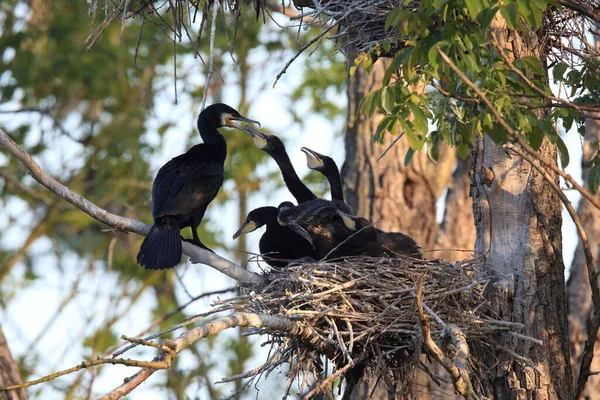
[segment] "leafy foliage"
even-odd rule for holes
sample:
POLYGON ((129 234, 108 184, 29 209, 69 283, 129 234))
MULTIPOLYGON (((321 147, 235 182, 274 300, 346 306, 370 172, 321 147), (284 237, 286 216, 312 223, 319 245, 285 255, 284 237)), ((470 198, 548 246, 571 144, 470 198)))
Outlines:
MULTIPOLYGON (((427 144, 428 156, 436 162, 440 140, 458 148, 459 155, 464 158, 470 153, 475 138, 487 134, 496 144, 504 144, 511 138, 474 91, 459 78, 442 57, 441 51, 482 90, 498 112, 533 148, 538 149, 545 137, 558 147, 563 168, 569 163, 568 151, 557 131, 558 122, 568 131, 574 124, 582 135, 584 131, 584 115, 580 109, 554 101, 550 87, 548 70, 552 68, 553 83, 562 84, 573 104, 594 106, 600 98, 600 77, 597 58, 577 59, 579 64, 569 63, 555 55, 544 56, 545 51, 540 51, 538 57, 509 52, 496 44, 492 34, 498 32, 497 25, 503 20, 509 29, 526 31, 551 30, 552 17, 561 11, 543 0, 530 1, 444 0, 425 0, 420 2, 418 12, 412 12, 402 7, 394 9, 387 18, 386 28, 394 31, 393 40, 380 43, 370 52, 357 57, 350 73, 360 67, 368 71, 378 55, 400 46, 384 76, 384 87, 369 94, 361 103, 361 111, 370 116, 379 110, 384 115, 374 135, 374 140, 381 142, 386 131, 393 132, 399 127, 404 131, 413 150, 420 150, 427 144), (421 83, 430 85, 424 95, 415 94, 409 87, 421 83)), ((549 41, 537 44, 550 50, 554 42, 549 41)))

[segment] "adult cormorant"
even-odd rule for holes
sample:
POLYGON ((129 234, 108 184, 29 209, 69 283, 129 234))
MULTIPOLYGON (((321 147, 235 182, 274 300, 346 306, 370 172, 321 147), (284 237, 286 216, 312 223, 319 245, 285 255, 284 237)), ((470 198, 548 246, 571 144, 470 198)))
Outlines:
MULTIPOLYGON (((244 222, 237 232, 233 236, 233 240, 241 235, 251 232, 265 225, 266 229, 259 242, 259 247, 261 254, 265 256, 265 260, 270 266, 280 268, 286 266, 288 260, 294 260, 306 257, 316 258, 316 252, 308 241, 289 228, 279 225, 277 218, 279 208, 270 206, 257 208, 249 212, 244 222)), ((279 205, 280 208, 293 207, 294 205, 289 202, 284 202, 279 205)))
POLYGON ((286 151, 284 144, 277 136, 264 133, 250 126, 246 126, 244 130, 252 136, 255 146, 259 149, 264 151, 272 157, 278 165, 287 188, 294 197, 298 203, 306 202, 317 198, 313 192, 301 181, 294 168, 286 151))
POLYGON ((345 203, 335 202, 322 199, 315 199, 295 206, 291 205, 284 207, 280 207, 277 219, 280 225, 288 227, 300 235, 315 248, 317 257, 320 259, 326 256, 333 248, 346 239, 355 231, 351 228, 354 223, 351 215, 347 214, 344 207, 345 203))
POLYGON ((218 132, 217 128, 225 126, 241 129, 233 121, 257 122, 241 116, 239 112, 226 104, 218 103, 210 106, 201 112, 198 118, 197 126, 204 143, 196 145, 185 153, 172 159, 160 168, 154 181, 152 191, 152 212, 154 224, 144 241, 137 256, 137 262, 148 269, 166 269, 174 267, 181 261, 182 248, 180 229, 191 226, 193 238, 192 243, 210 251, 199 239, 197 229, 202 220, 208 205, 215 197, 223 182, 223 167, 227 152, 226 139, 218 132))
POLYGON ((317 171, 324 175, 328 181, 330 185, 332 200, 344 202, 344 197, 340 172, 338 166, 332 158, 321 154, 306 147, 302 147, 301 151, 305 153, 307 160, 307 166, 309 169, 317 171))

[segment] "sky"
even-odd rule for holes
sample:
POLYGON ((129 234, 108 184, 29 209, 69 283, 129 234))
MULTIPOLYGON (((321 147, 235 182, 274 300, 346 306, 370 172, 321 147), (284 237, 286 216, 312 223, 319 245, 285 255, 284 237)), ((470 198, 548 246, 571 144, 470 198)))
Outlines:
MULTIPOLYGON (((31 254, 44 277, 21 290, 5 309, 0 309, 0 320, 14 355, 25 354, 32 345, 49 356, 46 360, 39 360, 38 373, 46 374, 78 364, 83 358, 83 347, 73 345, 102 325, 110 315, 128 310, 130 317, 118 323, 114 330, 129 336, 134 336, 151 322, 148 311, 154 307, 154 298, 149 293, 133 307, 126 303, 114 304, 112 300, 117 286, 116 275, 102 268, 94 268, 91 273, 82 268, 82 261, 74 256, 67 259, 63 266, 66 270, 64 274, 54 274, 57 262, 51 251, 52 243, 48 238, 40 238, 31 248, 31 254), (75 289, 77 293, 77 301, 69 303, 58 319, 54 317, 62 302, 75 289)), ((295 86, 302 75, 304 63, 313 62, 306 53, 298 58, 273 89, 272 83, 282 65, 265 65, 261 73, 254 76, 251 85, 252 106, 247 116, 260 121, 264 127, 284 138, 293 163, 302 177, 308 172, 300 147, 305 146, 324 154, 330 154, 340 166, 344 159, 343 141, 344 119, 340 118, 332 121, 313 113, 303 113, 309 106, 308 101, 300 101, 293 106, 299 114, 311 115, 302 126, 293 121, 286 104, 280 100, 287 88, 295 86)), ((172 86, 164 84, 165 90, 159 94, 155 105, 157 117, 148 122, 146 140, 161 149, 152 166, 155 171, 169 159, 185 151, 186 134, 195 122, 200 105, 181 93, 175 106, 172 86), (176 125, 168 130, 164 139, 160 141, 157 128, 167 121, 176 121, 176 125)), ((177 283, 177 296, 181 303, 188 297, 186 290, 193 295, 232 286, 231 280, 203 265, 192 265, 187 262, 177 267, 182 281, 177 283)), ((51 174, 60 176, 62 166, 67 164, 74 169, 79 167, 77 153, 81 150, 73 146, 73 142, 56 134, 55 151, 36 161, 51 174)), ((0 227, 6 227, 9 215, 20 215, 22 224, 8 227, 10 234, 4 235, 3 246, 15 249, 22 245, 23 234, 34 215, 23 202, 13 200, 0 214, 0 227)), ((214 204, 209 207, 210 224, 218 224, 224 245, 230 247, 232 234, 237 230, 237 210, 234 199, 225 204, 214 204)), ((135 373, 134 369, 110 365, 96 378, 93 395, 101 395, 113 389, 126 377, 135 373)), ((571 162, 566 171, 580 181, 581 140, 575 131, 564 136, 571 155, 571 162)), ((159 371, 130 395, 130 399, 164 399, 165 394, 152 385, 163 380, 165 376, 159 371)), ((577 239, 574 227, 565 212, 563 230, 565 263, 569 266, 577 239)), ((231 84, 224 89, 223 101, 230 104, 238 104, 239 94, 231 84)), ((292 197, 280 188, 268 197, 270 204, 277 204, 292 197)), ((202 313, 210 307, 210 300, 206 299, 189 306, 188 313, 202 313)), ((0 114, 0 126, 8 132, 17 122, 14 116, 0 114)), ((138 348, 125 356, 135 358, 151 359, 155 351, 143 351, 138 348)), ((60 393, 47 384, 42 395, 44 399, 62 398, 60 393)), ((190 57, 180 60, 183 69, 197 68, 199 61, 190 57)), ((257 251, 257 243, 263 230, 249 235, 249 248, 257 251)), ((249 209, 265 205, 263 197, 255 196, 250 200, 249 209)), ((259 351, 248 364, 248 368, 259 365, 265 354, 259 351)), ((265 55, 257 51, 251 55, 251 61, 259 66, 265 55)), ((578 201, 579 195, 573 190, 565 192, 575 206, 578 201)), ((23 275, 23 263, 10 274, 13 279, 23 275)), ((276 170, 276 164, 270 160, 260 173, 276 170)), ((45 120, 33 130, 38 133, 51 127, 45 120)), ((345 106, 345 97, 330 93, 330 97, 338 99, 340 106, 345 106)), ((213 371, 213 382, 224 376, 218 368, 213 371)), ((223 341, 219 341, 216 353, 223 353, 223 341)), ((66 128, 77 125, 77 120, 65 123, 66 128)), ((6 162, 6 156, 0 152, 0 165, 6 162)), ((265 389, 260 398, 268 399, 269 390, 265 389)), ((73 375, 60 379, 66 382, 77 377, 73 375)), ((235 330, 224 333, 222 337, 235 335, 235 330)), ((190 363, 191 358, 183 354, 179 357, 190 363)), ((233 259, 238 256, 224 252, 224 256, 233 259)), ((197 393, 203 398, 207 398, 201 390, 197 393)), ((224 132, 225 136, 241 132, 224 132)), ((202 85, 202 79, 198 77, 198 85, 202 85)), ((277 383, 266 383, 266 388, 277 383)), ((283 18, 280 23, 287 24, 283 18)))

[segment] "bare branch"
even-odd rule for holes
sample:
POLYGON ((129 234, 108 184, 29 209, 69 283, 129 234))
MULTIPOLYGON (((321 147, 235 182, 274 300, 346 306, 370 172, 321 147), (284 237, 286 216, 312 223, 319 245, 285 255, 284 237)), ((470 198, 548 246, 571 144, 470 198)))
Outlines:
MULTIPOLYGON (((82 196, 74 192, 54 179, 44 171, 40 167, 27 152, 21 148, 0 128, 0 145, 21 161, 35 180, 66 201, 77 207, 92 217, 116 230, 137 233, 144 236, 150 231, 150 226, 138 221, 113 214, 99 207, 82 196)), ((260 283, 264 280, 260 275, 246 270, 240 266, 218 255, 186 242, 183 242, 183 253, 191 257, 192 262, 205 264, 234 279, 244 286, 252 286, 260 283)))
POLYGON ((598 10, 594 10, 589 8, 582 4, 575 3, 570 0, 557 0, 557 2, 566 8, 573 10, 578 12, 584 16, 600 24, 600 14, 598 10))

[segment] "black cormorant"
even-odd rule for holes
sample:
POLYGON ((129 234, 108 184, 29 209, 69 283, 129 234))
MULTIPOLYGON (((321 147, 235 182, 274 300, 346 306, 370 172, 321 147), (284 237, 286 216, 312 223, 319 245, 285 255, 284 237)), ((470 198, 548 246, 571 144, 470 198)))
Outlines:
POLYGON ((343 193, 342 182, 338 166, 332 158, 321 154, 306 147, 302 147, 301 151, 305 153, 307 160, 307 167, 312 170, 318 171, 326 177, 330 185, 332 200, 345 202, 343 193))
POLYGON ((294 206, 280 207, 277 219, 280 225, 288 227, 300 235, 315 248, 317 257, 320 259, 326 256, 333 248, 346 239, 355 231, 352 229, 353 221, 352 216, 345 212, 345 203, 335 202, 322 199, 316 199, 294 206))
POLYGON ((313 192, 301 181, 294 168, 286 151, 284 144, 277 136, 264 133, 247 125, 244 130, 252 136, 255 146, 269 154, 275 160, 279 167, 286 186, 298 203, 303 203, 317 198, 313 192))
MULTIPOLYGON (((280 268, 286 266, 288 260, 294 260, 306 257, 316 258, 315 251, 308 241, 289 228, 279 225, 277 218, 279 208, 270 206, 257 208, 249 212, 244 222, 237 232, 233 236, 233 240, 241 235, 251 232, 266 224, 266 230, 259 241, 259 247, 261 254, 265 256, 265 260, 270 266, 280 268)), ((289 202, 284 202, 279 205, 280 208, 293 207, 294 205, 289 202)))
POLYGON ((238 128, 232 121, 259 123, 241 116, 238 111, 227 105, 221 103, 211 105, 201 112, 198 118, 197 126, 204 143, 196 145, 185 153, 172 159, 160 168, 154 181, 152 191, 152 211, 154 224, 144 241, 137 256, 137 262, 148 269, 166 269, 174 267, 181 261, 182 248, 180 229, 191 226, 193 238, 190 242, 210 251, 199 239, 197 229, 209 204, 215 197, 223 182, 223 167, 227 152, 226 140, 216 129, 223 126, 238 128))

